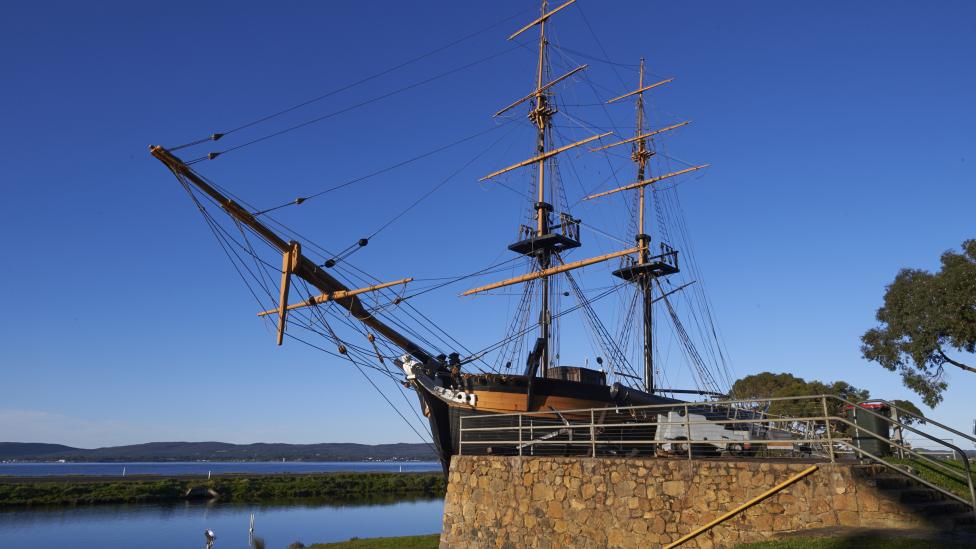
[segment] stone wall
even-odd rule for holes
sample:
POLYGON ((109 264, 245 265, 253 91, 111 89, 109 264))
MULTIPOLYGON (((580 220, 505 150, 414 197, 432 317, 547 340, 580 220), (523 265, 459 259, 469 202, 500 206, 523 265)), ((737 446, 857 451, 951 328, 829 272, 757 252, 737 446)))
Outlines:
MULTIPOLYGON (((612 459, 455 456, 451 463, 440 547, 463 548, 548 548, 661 547, 808 468, 810 463, 665 459, 612 459)), ((906 528, 925 526, 922 520, 856 474, 850 465, 823 463, 819 470, 687 543, 681 547, 731 547, 737 543, 763 540, 799 530, 840 526, 906 528)))

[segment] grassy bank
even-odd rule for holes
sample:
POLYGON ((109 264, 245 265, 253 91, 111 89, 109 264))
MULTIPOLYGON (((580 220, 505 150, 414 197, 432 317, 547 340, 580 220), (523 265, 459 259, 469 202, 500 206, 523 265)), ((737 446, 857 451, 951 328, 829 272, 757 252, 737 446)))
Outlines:
POLYGON ((972 547, 969 543, 930 539, 919 539, 877 536, 854 536, 850 537, 812 538, 798 538, 737 545, 735 549, 929 549, 936 547, 943 549, 963 549, 972 547))
POLYGON ((352 539, 348 541, 332 543, 311 545, 306 549, 436 549, 439 544, 439 534, 430 534, 432 535, 399 537, 352 539))
POLYGON ((257 503, 303 499, 322 499, 339 501, 380 502, 403 496, 442 496, 446 488, 443 476, 436 473, 333 473, 310 475, 228 475, 206 480, 183 478, 156 480, 121 480, 115 481, 71 479, 67 478, 56 481, 32 479, 6 479, 0 486, 0 507, 101 504, 116 503, 165 503, 182 501, 190 488, 204 487, 216 491, 221 502, 257 503))

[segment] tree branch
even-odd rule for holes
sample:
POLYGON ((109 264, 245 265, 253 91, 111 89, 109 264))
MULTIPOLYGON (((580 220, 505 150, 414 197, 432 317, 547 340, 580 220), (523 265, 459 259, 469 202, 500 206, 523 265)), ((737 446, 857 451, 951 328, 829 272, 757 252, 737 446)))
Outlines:
POLYGON ((964 370, 971 372, 976 373, 976 368, 971 367, 967 365, 954 360, 950 358, 942 351, 941 347, 937 348, 937 353, 947 362, 964 370))

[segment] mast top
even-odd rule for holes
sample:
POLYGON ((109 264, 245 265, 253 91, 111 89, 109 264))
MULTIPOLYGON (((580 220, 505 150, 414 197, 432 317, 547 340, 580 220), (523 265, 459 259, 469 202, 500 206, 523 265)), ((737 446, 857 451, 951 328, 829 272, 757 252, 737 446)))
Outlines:
MULTIPOLYGON (((572 4, 577 0, 569 0, 569 1, 548 12, 544 12, 540 17, 521 28, 507 38, 511 40, 534 26, 544 23, 551 16, 572 4)), ((544 11, 548 3, 546 0, 543 0, 542 4, 542 8, 544 11)))

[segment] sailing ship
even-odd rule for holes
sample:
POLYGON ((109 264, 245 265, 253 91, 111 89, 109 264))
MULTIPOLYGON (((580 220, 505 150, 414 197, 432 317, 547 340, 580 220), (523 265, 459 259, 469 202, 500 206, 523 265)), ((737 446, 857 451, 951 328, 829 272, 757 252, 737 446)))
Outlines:
MULTIPOLYGON (((636 115, 633 135, 624 137, 605 130, 561 146, 555 143, 553 118, 561 111, 555 91, 588 69, 583 64, 553 78, 549 34, 554 17, 577 0, 552 8, 542 0, 540 15, 507 37, 511 40, 537 33, 533 87, 528 94, 494 113, 497 118, 524 111, 535 133, 534 155, 484 176, 480 181, 491 182, 505 174, 529 175, 531 221, 519 227, 517 240, 506 247, 515 258, 523 258, 529 273, 465 290, 460 296, 484 295, 501 288, 521 287, 521 298, 504 337, 479 351, 470 351, 442 330, 437 339, 460 348, 451 352, 439 352, 418 325, 435 332, 427 316, 412 308, 403 290, 413 277, 384 282, 361 271, 340 270, 350 254, 369 244, 367 238, 336 254, 304 239, 269 215, 272 210, 252 208, 191 167, 198 161, 217 158, 219 151, 189 162, 176 156, 175 150, 223 138, 222 132, 180 147, 151 146, 151 154, 172 171, 207 218, 220 242, 246 269, 241 278, 265 281, 267 272, 280 272, 277 294, 269 297, 272 305, 258 315, 274 319, 278 346, 288 335, 360 366, 373 368, 415 392, 445 472, 452 456, 459 452, 459 424, 462 417, 531 412, 571 413, 576 410, 678 402, 684 392, 719 397, 725 391, 679 321, 671 300, 699 281, 690 279, 676 285, 669 280, 683 271, 678 250, 666 241, 660 203, 656 205, 660 236, 651 238, 647 213, 651 202, 663 192, 674 192, 674 188, 658 190, 663 183, 707 167, 703 163, 665 172, 652 170, 652 159, 659 156, 654 140, 689 123, 684 121, 651 129, 647 121, 646 95, 674 79, 646 81, 645 61, 641 58, 633 88, 603 101, 606 105, 633 104, 636 115), (587 154, 629 149, 635 175, 633 182, 582 196, 582 202, 624 195, 633 205, 634 229, 631 246, 585 259, 567 262, 567 256, 582 245, 580 232, 583 222, 569 211, 556 164, 563 153, 587 149, 587 154), (664 386, 657 377, 661 365, 655 364, 655 306, 665 306, 699 386, 681 390, 664 386), (561 358, 557 320, 577 312, 596 334, 596 368, 585 359, 566 364, 561 358), (594 303, 601 298, 629 291, 619 336, 613 336, 596 314, 594 303), (590 295, 573 273, 590 265, 615 263, 611 289, 590 295), (205 206, 210 200, 228 215, 239 235, 220 227, 205 206), (250 239, 255 236, 281 258, 280 271, 263 258, 250 239), (292 331, 300 328, 331 343, 334 352, 293 335, 292 331), (558 308, 559 298, 576 294, 576 305, 558 308), (301 285, 302 299, 289 300, 297 283, 301 285), (308 250, 316 248, 325 262, 314 259, 308 250), (569 291, 559 292, 560 280, 568 284, 569 291), (628 358, 631 339, 636 360, 628 358)), ((449 281, 455 283, 498 271, 490 267, 449 281)), ((724 353, 719 348, 717 367, 726 368, 724 353)), ((697 320, 712 323, 710 310, 697 320)), ((290 204, 302 204, 308 197, 301 197, 290 204)))

